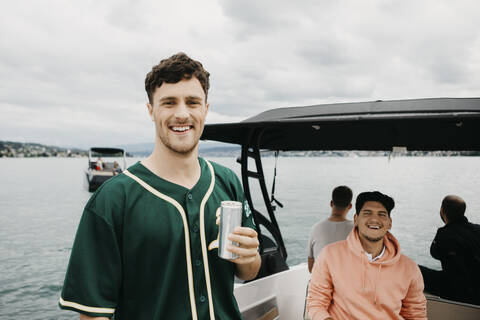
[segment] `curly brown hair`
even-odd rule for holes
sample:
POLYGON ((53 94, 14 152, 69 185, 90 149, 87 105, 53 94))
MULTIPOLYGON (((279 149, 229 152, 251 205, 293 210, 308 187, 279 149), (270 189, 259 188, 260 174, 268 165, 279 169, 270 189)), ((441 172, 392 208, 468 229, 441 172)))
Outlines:
POLYGON ((152 67, 152 70, 146 75, 145 82, 145 87, 150 103, 152 103, 153 95, 156 89, 161 86, 163 82, 170 83, 176 83, 184 79, 190 79, 195 76, 199 81, 205 93, 206 98, 207 98, 209 87, 209 78, 210 74, 205 70, 200 62, 192 59, 182 52, 180 52, 166 59, 161 60, 159 64, 152 67))

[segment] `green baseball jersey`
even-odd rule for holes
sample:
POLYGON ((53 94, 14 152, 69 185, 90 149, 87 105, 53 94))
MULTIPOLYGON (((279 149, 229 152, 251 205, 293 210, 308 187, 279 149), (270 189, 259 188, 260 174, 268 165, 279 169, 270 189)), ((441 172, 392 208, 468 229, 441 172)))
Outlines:
POLYGON ((160 178, 138 162, 123 173, 107 181, 92 196, 85 208, 77 231, 59 303, 61 308, 73 310, 91 316, 104 316, 119 319, 241 319, 233 291, 235 264, 218 257, 218 249, 208 246, 219 237, 216 222, 216 211, 222 201, 229 200, 239 201, 244 203, 242 225, 254 228, 254 223, 239 180, 231 170, 199 158, 201 173, 200 179, 191 190, 160 178))

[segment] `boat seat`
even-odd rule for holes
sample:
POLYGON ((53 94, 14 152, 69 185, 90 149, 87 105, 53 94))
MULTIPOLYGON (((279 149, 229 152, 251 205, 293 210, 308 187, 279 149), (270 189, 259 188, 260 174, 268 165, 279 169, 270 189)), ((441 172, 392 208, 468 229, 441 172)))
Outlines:
MULTIPOLYGON (((443 299, 425 292, 425 296, 427 300, 427 319, 444 320, 454 319, 471 320, 476 320, 480 319, 480 306, 474 305, 443 299)), ((304 320, 310 320, 305 307, 304 314, 304 320)), ((307 287, 307 295, 308 293, 308 285, 307 287)))
POLYGON ((425 292, 425 295, 427 299, 427 313, 428 319, 444 320, 451 319, 474 320, 480 319, 480 306, 464 303, 454 301, 441 298, 430 294, 425 292))
POLYGON ((261 234, 263 244, 264 248, 261 254, 261 266, 256 278, 250 281, 253 281, 276 273, 288 270, 289 269, 280 252, 280 250, 273 240, 271 240, 267 235, 261 234))

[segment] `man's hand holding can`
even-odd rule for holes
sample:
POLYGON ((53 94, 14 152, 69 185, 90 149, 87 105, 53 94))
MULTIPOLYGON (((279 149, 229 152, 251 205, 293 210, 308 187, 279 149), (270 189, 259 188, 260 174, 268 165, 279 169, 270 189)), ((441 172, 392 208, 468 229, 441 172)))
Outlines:
POLYGON ((231 261, 237 264, 248 264, 254 261, 257 257, 259 244, 257 232, 251 228, 241 226, 242 207, 240 202, 230 201, 223 201, 222 206, 218 209, 216 214, 217 216, 216 222, 220 229, 219 236, 219 250, 218 252, 220 257, 231 261))
POLYGON ((227 250, 237 255, 237 258, 231 261, 237 264, 249 264, 253 262, 257 259, 258 253, 258 248, 259 244, 257 232, 251 228, 245 227, 236 227, 233 232, 228 237, 228 239, 238 244, 238 246, 234 245, 228 245, 227 250))

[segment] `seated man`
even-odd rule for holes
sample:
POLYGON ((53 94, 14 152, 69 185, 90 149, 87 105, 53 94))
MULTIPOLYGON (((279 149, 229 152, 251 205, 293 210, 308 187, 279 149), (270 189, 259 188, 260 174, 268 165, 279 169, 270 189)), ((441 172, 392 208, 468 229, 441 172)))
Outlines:
POLYGON ((307 311, 312 320, 338 319, 426 319, 426 300, 423 294, 424 286, 422 276, 418 267, 412 260, 400 253, 400 246, 395 237, 389 231, 392 225, 390 213, 394 206, 394 200, 390 197, 379 192, 364 192, 358 195, 355 205, 354 228, 345 240, 327 245, 316 259, 312 274, 307 300, 307 311))
POLYGON ((113 171, 113 175, 119 175, 117 174, 122 173, 122 170, 119 165, 117 161, 114 161, 112 171, 113 171))
POLYGON ((440 217, 446 225, 438 229, 435 237, 431 245, 430 252, 433 258, 440 260, 442 267, 442 271, 432 270, 426 267, 420 266, 425 282, 425 290, 429 293, 448 299, 480 305, 480 225, 468 222, 468 219, 464 215, 466 208, 465 201, 460 197, 453 195, 448 195, 443 199, 440 211, 440 217))
POLYGON ((315 259, 318 255, 323 247, 331 243, 342 240, 345 240, 353 227, 353 221, 345 219, 352 206, 351 202, 353 195, 352 190, 346 186, 337 186, 332 193, 332 200, 330 201, 331 213, 329 218, 314 224, 310 232, 307 250, 308 254, 308 266, 309 272, 311 272, 314 264, 315 259))

